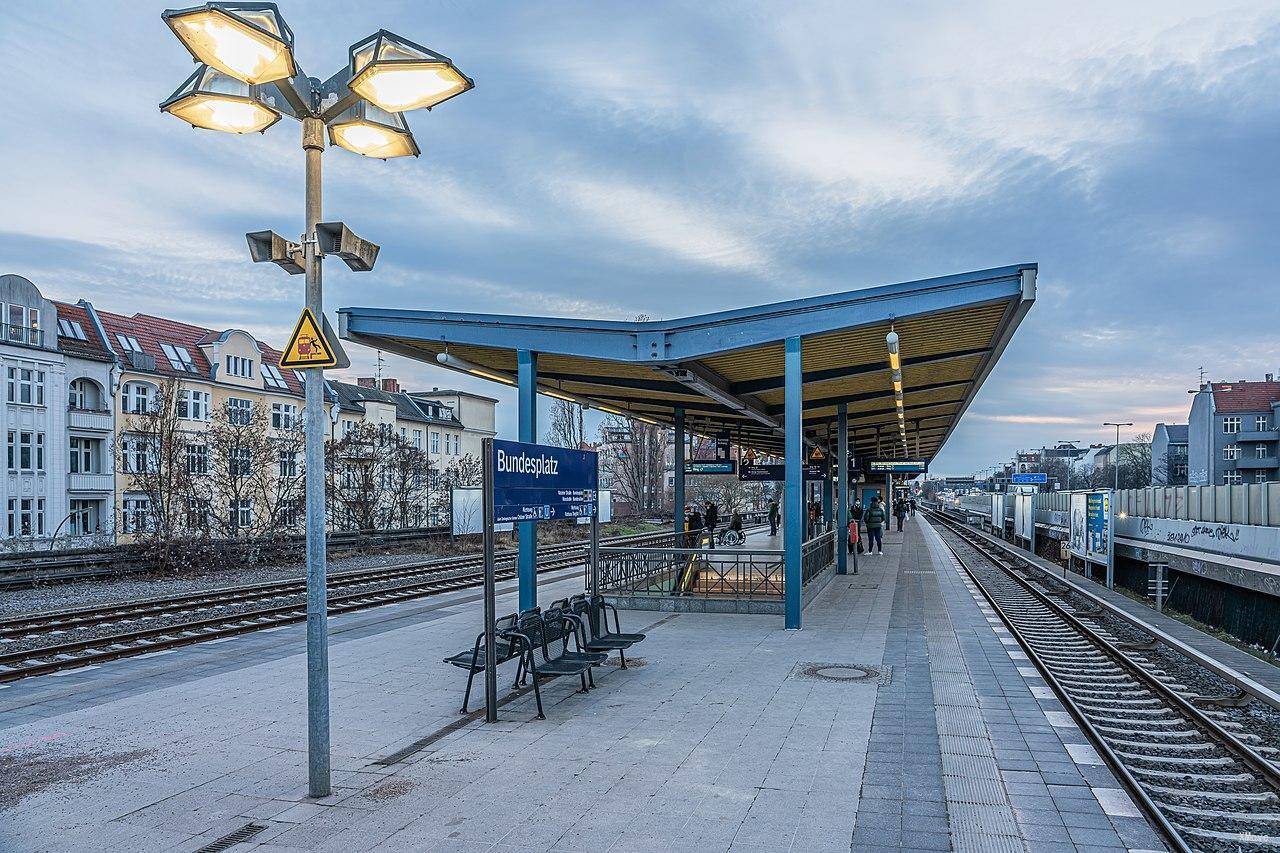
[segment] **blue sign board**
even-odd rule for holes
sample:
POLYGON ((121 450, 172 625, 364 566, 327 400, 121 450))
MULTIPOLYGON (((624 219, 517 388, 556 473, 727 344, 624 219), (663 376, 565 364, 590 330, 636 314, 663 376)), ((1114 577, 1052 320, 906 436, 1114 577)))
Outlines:
POLYGON ((507 522, 592 517, 597 513, 598 486, 597 453, 590 451, 582 451, 547 445, 493 440, 493 491, 494 522, 507 522))
POLYGON ((1015 473, 1011 475, 1010 483, 1018 485, 1036 484, 1043 485, 1048 482, 1046 473, 1015 473))
MULTIPOLYGON (((743 464, 739 470, 739 479, 743 481, 758 482, 785 481, 785 464, 743 464)), ((822 480, 826 475, 825 465, 821 463, 808 463, 803 466, 803 479, 807 481, 822 480)))

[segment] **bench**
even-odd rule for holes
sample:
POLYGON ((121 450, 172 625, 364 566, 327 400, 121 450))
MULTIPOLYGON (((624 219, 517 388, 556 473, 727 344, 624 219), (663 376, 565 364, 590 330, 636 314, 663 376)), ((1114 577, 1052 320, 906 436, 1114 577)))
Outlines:
POLYGON ((581 692, 587 692, 594 683, 590 676, 590 668, 603 662, 607 657, 606 653, 585 651, 578 643, 578 621, 559 607, 552 606, 542 613, 535 609, 523 612, 518 616, 514 628, 504 631, 503 636, 523 650, 516 681, 521 682, 526 675, 532 679, 539 719, 545 719, 540 694, 539 679, 578 675, 581 681, 581 692), (542 662, 538 662, 536 653, 541 650, 542 662), (574 649, 569 648, 570 637, 574 640, 574 649))
POLYGON ((621 668, 627 669, 624 650, 645 639, 644 633, 620 633, 616 607, 606 603, 602 596, 589 597, 584 594, 578 594, 567 600, 567 609, 578 618, 582 634, 581 644, 587 651, 600 652, 617 651, 621 668), (612 609, 614 614, 615 631, 608 631, 607 609, 612 609))
MULTIPOLYGON (((484 645, 485 633, 481 632, 476 638, 474 646, 444 659, 444 663, 470 670, 461 713, 465 715, 468 711, 468 704, 475 674, 485 671, 488 650, 484 645)), ((495 666, 520 657, 523 652, 523 647, 503 634, 516 626, 517 614, 510 614, 495 621, 495 639, 494 656, 495 666)))

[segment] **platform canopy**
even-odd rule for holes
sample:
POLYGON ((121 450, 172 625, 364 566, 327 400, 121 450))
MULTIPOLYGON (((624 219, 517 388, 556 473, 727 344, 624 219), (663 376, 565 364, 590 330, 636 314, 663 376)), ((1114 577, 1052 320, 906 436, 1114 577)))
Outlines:
POLYGON ((709 436, 728 432, 735 442, 770 454, 783 453, 784 341, 795 336, 802 339, 804 430, 809 441, 834 439, 838 403, 847 403, 851 450, 858 456, 934 456, 944 444, 1035 299, 1036 264, 1021 264, 670 320, 632 322, 356 307, 340 309, 340 332, 343 338, 412 358, 448 366, 516 386, 518 351, 536 352, 538 391, 573 397, 603 409, 662 424, 673 424, 677 407, 685 409, 686 429, 709 436), (892 329, 900 338, 907 447, 901 445, 885 335, 892 329))

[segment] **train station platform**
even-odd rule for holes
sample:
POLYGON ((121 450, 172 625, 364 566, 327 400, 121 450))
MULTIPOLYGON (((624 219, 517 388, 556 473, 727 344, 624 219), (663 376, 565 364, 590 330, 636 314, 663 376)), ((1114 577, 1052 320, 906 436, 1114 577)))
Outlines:
MULTIPOLYGON (((195 851, 241 829, 253 833, 233 851, 478 851, 482 850, 745 851, 1079 851, 1164 849, 1135 807, 988 609, 977 600, 935 532, 919 516, 886 536, 884 556, 863 556, 858 575, 836 576, 806 608, 804 630, 786 631, 779 616, 623 612, 623 629, 648 633, 629 669, 601 668, 588 695, 554 680, 543 687, 547 720, 536 720, 531 693, 506 701, 495 726, 457 713, 466 674, 440 661, 472 641, 480 626, 481 606, 475 590, 331 618, 335 794, 317 802, 306 798, 305 664, 302 625, 18 683, 0 691, 0 851, 195 851)), ((543 602, 581 589, 581 571, 543 577, 543 602)), ((498 613, 515 609, 514 584, 499 587, 498 613)))

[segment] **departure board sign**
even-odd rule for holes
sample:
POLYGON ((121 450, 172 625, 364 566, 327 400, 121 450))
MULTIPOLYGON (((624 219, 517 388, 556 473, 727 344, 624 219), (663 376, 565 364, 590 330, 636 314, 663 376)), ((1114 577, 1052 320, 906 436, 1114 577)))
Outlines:
POLYGON ((731 475, 737 472, 737 464, 735 460, 694 460, 685 462, 685 475, 731 475))
MULTIPOLYGON (((759 482, 781 482, 785 480, 785 464, 748 464, 744 463, 739 470, 739 477, 740 481, 759 482)), ((819 463, 809 463, 803 466, 803 479, 808 481, 821 480, 826 476, 826 465, 819 463)))
POLYGON ((867 473, 903 474, 917 474, 928 473, 928 461, 923 459, 870 459, 865 462, 867 473))
POLYGON ((597 513, 598 490, 597 454, 592 451, 580 451, 555 446, 495 440, 489 463, 492 467, 494 523, 592 517, 597 513))

